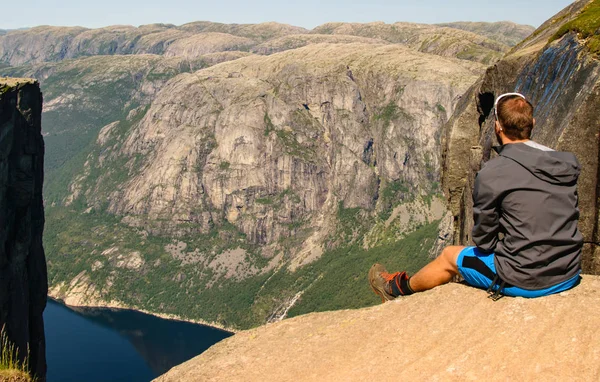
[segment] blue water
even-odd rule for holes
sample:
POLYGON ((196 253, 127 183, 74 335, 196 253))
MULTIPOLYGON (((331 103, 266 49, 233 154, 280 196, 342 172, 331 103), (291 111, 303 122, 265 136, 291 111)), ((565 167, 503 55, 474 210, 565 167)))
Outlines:
POLYGON ((48 382, 85 381, 89 382, 148 381, 162 374, 171 368, 194 357, 231 334, 214 328, 178 321, 166 320, 134 311, 92 308, 79 308, 75 311, 49 299, 44 315, 48 371, 47 378, 48 382))

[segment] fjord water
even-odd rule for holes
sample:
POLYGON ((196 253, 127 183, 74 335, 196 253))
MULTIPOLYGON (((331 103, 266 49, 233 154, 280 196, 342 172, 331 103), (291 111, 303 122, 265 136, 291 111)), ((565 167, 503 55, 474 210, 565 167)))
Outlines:
POLYGON ((49 299, 44 313, 48 371, 47 382, 94 381, 128 381, 148 381, 164 373, 173 367, 201 353, 217 342, 231 335, 231 333, 210 327, 184 322, 164 319, 134 311, 97 308, 77 308, 73 310, 49 299))

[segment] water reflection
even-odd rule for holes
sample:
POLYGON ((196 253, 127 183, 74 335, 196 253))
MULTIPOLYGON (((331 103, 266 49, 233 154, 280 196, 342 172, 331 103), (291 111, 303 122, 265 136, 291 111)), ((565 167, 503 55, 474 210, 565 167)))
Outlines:
POLYGON ((184 362, 200 354, 219 341, 230 336, 231 333, 210 327, 186 322, 162 319, 158 317, 130 310, 117 309, 72 307, 70 308, 93 322, 112 329, 121 335, 127 338, 157 375, 163 374, 171 368, 184 362))
POLYGON ((59 380, 78 380, 70 377, 65 373, 76 373, 80 376, 87 375, 91 372, 104 372, 104 378, 108 377, 108 372, 121 376, 136 375, 136 380, 149 380, 148 372, 143 371, 146 367, 150 368, 155 377, 164 373, 171 368, 196 356, 224 338, 229 337, 231 333, 210 327, 185 322, 168 320, 130 310, 95 308, 67 308, 49 299, 45 317, 45 322, 47 337, 48 371, 49 381, 51 375, 59 376, 59 380), (69 351, 70 362, 64 359, 69 351), (78 357, 77 362, 72 362, 74 357, 78 357), (146 365, 137 367, 137 363, 146 365), (103 357, 101 363, 98 357, 103 357), (128 350, 131 344, 133 349, 128 350), (138 353, 133 356, 129 353, 138 353))

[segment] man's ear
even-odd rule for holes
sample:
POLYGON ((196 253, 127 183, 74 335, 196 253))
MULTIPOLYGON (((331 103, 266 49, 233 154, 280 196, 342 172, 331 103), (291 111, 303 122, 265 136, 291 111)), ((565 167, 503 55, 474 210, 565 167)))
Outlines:
POLYGON ((499 121, 496 120, 495 123, 495 129, 496 133, 498 133, 502 131, 502 128, 499 122, 499 121))
POLYGON ((533 127, 537 126, 536 125, 536 121, 534 117, 533 122, 533 127))

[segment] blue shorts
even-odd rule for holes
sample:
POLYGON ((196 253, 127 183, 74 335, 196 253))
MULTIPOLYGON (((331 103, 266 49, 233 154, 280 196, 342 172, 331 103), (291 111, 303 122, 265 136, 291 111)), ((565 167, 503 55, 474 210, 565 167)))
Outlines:
MULTIPOLYGON (((483 253, 476 247, 467 247, 461 251, 457 259, 458 270, 461 275, 469 285, 479 288, 488 289, 492 283, 496 274, 496 270, 494 261, 495 255, 483 253)), ((529 290, 513 286, 506 287, 500 292, 507 296, 532 298, 545 296, 561 292, 570 289, 578 283, 580 278, 579 273, 572 278, 551 287, 539 290, 529 290)), ((499 286, 495 285, 494 290, 498 289, 499 286)))

